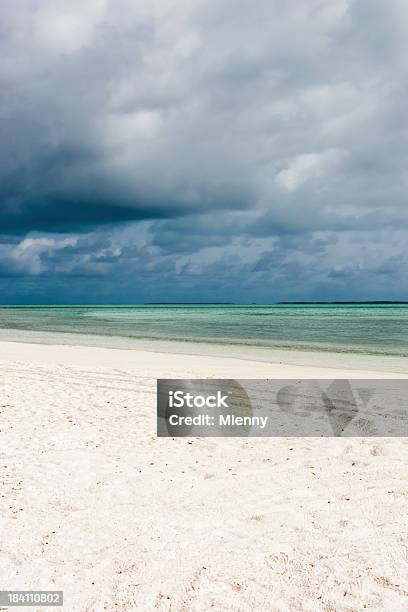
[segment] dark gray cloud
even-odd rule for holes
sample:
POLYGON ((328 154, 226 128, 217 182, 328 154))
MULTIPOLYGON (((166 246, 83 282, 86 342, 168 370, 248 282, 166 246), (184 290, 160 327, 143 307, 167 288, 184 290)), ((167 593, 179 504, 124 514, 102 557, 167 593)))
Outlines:
POLYGON ((407 94, 408 9, 405 0, 341 0, 331 3, 320 0, 257 0, 254 4, 238 0, 132 2, 128 0, 29 0, 23 3, 3 0, 0 22, 0 276, 15 278, 15 295, 44 295, 65 278, 88 278, 86 286, 77 281, 79 300, 93 278, 103 299, 107 276, 129 300, 157 298, 172 291, 177 299, 194 290, 198 299, 221 299, 219 293, 227 289, 237 301, 259 299, 354 296, 365 289, 369 298, 395 289, 390 285, 398 281, 398 297, 406 297, 406 280, 400 266, 404 266, 407 219, 408 153, 405 121, 407 94))

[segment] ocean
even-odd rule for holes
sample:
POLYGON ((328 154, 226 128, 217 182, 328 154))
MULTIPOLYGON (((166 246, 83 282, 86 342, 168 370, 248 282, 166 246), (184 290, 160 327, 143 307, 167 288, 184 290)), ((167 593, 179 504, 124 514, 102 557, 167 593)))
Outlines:
POLYGON ((132 347, 163 344, 183 348, 188 353, 188 346, 203 344, 214 347, 235 348, 235 352, 243 347, 263 350, 304 351, 404 357, 408 357, 408 304, 283 304, 277 305, 149 305, 127 306, 56 306, 0 307, 0 338, 44 342, 85 343, 132 347))

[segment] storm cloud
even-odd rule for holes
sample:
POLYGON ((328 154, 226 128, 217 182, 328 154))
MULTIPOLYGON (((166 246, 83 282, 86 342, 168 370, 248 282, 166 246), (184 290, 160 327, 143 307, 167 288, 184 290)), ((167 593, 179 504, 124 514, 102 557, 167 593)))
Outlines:
POLYGON ((194 298, 221 301, 226 291, 237 301, 272 301, 276 299, 406 299, 406 253, 408 162, 406 115, 408 80, 408 6, 404 0, 340 0, 336 2, 281 0, 218 0, 133 2, 129 0, 28 0, 23 3, 3 0, 0 23, 0 270, 4 301, 50 301, 55 292, 65 301, 74 276, 78 300, 89 301, 88 293, 101 301, 141 301, 194 298))

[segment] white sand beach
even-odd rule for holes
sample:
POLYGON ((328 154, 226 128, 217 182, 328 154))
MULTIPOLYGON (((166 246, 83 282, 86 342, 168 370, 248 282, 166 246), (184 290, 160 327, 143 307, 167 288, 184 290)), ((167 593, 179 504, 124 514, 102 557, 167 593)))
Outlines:
POLYGON ((210 356, 164 354, 145 351, 0 342, 0 477, 0 582, 3 589, 63 589, 66 612, 139 611, 311 611, 404 611, 408 609, 408 443, 406 438, 297 438, 239 439, 156 438, 156 377, 311 378, 408 378, 408 374, 279 364, 210 356))

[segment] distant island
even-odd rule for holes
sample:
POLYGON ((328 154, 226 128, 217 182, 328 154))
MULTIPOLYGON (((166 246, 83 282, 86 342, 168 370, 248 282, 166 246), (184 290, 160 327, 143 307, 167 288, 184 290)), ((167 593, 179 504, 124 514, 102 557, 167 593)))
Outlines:
POLYGON ((317 301, 313 302, 309 301, 284 302, 277 302, 276 305, 321 305, 327 304, 327 305, 331 304, 335 305, 344 304, 408 304, 408 301, 402 301, 380 300, 367 300, 365 301, 317 301))
POLYGON ((235 302, 146 302, 142 304, 145 306, 198 306, 202 305, 205 306, 209 305, 220 306, 240 306, 255 305, 262 306, 285 305, 329 305, 374 304, 408 304, 408 301, 377 300, 368 300, 364 301, 285 301, 273 302, 269 304, 264 304, 253 302, 249 304, 238 304, 235 302))

